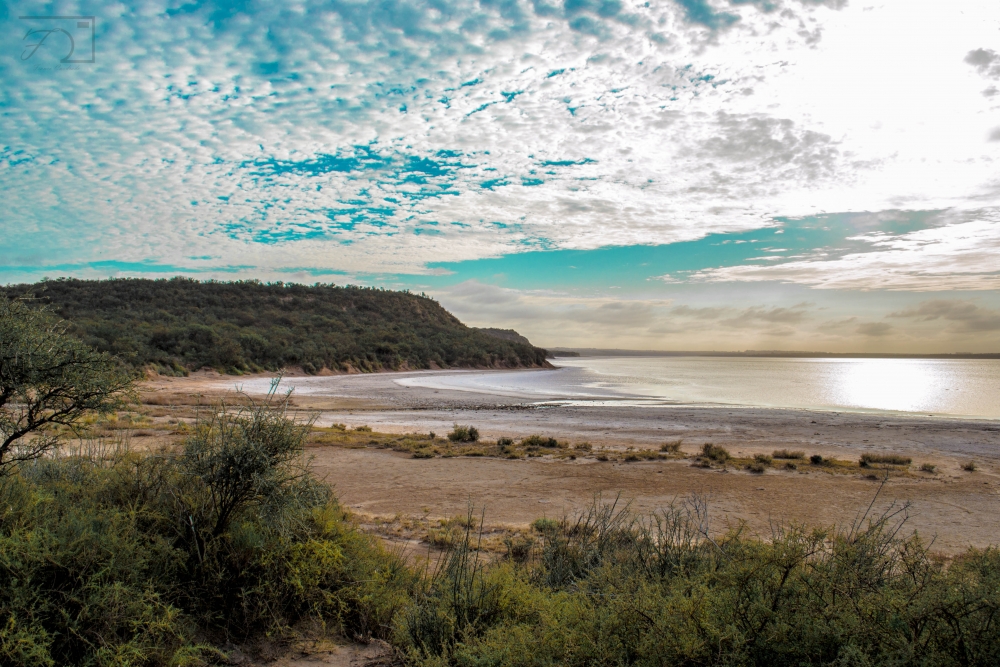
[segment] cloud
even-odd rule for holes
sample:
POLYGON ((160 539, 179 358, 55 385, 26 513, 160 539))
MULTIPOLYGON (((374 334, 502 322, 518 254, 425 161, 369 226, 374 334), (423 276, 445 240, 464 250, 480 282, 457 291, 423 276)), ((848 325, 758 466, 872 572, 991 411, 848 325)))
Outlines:
POLYGON ((799 324, 806 318, 808 305, 804 303, 788 308, 780 307, 753 307, 742 310, 736 316, 719 321, 724 326, 735 328, 744 328, 762 323, 771 324, 799 324))
POLYGON ((879 322, 870 322, 859 324, 855 330, 857 334, 868 337, 882 337, 888 335, 893 332, 893 327, 887 323, 879 322))
POLYGON ((785 180, 801 178, 813 180, 834 174, 839 154, 835 142, 828 135, 798 128, 792 120, 758 115, 734 115, 719 111, 716 117, 715 135, 700 142, 689 150, 688 155, 696 154, 711 158, 721 159, 742 165, 751 170, 759 170, 767 173, 784 172, 785 180))
MULTIPOLYGON (((0 268, 3 278, 43 274, 60 266, 83 275, 112 260, 124 267, 173 266, 223 273, 235 266, 260 277, 330 272, 426 274, 429 262, 460 261, 539 249, 664 244, 773 225, 776 216, 928 206, 985 207, 998 201, 986 122, 989 100, 973 90, 974 102, 953 89, 970 66, 955 59, 922 73, 914 87, 877 72, 883 57, 916 58, 954 45, 886 33, 874 59, 849 38, 853 31, 914 15, 914 25, 935 28, 933 11, 903 3, 867 13, 841 2, 685 0, 665 3, 421 0, 274 3, 146 0, 129 5, 98 1, 98 58, 93 67, 53 72, 0 58, 0 187, 5 192, 0 227, 19 258, 41 258, 0 268), (930 85, 955 106, 914 104, 907 95, 930 85), (815 35, 833 30, 840 37, 814 49, 815 35), (215 257, 190 265, 185 257, 215 257), (844 104, 864 94, 865 105, 844 104)), ((30 4, 8 1, 12 18, 30 4)))
POLYGON ((982 307, 969 301, 958 301, 942 299, 935 299, 922 302, 916 307, 890 313, 889 317, 927 322, 942 320, 956 324, 957 331, 972 333, 1000 331, 1000 310, 994 310, 982 307))
POLYGON ((863 252, 827 253, 820 249, 807 259, 792 260, 766 266, 744 265, 705 270, 692 274, 693 279, 714 282, 742 282, 773 281, 797 283, 821 289, 938 291, 943 290, 995 290, 1000 288, 1000 271, 996 259, 1000 251, 1000 210, 988 209, 960 215, 961 222, 905 233, 875 233, 848 239, 866 245, 863 252))
POLYGON ((727 27, 739 21, 740 17, 735 14, 715 10, 707 0, 673 0, 685 10, 685 17, 689 22, 703 25, 712 30, 716 30, 727 27))
POLYGON ((1000 78, 1000 54, 992 50, 980 48, 968 52, 963 62, 973 66, 980 74, 989 78, 1000 78))

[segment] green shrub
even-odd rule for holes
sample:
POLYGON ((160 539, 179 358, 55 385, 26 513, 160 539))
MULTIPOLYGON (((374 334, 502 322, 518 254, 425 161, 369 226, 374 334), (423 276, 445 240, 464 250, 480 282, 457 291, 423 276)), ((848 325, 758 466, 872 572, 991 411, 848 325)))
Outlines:
POLYGON ((498 447, 503 448, 511 447, 514 443, 513 439, 508 437, 502 437, 498 439, 496 443, 498 447))
POLYGON ((988 666, 1000 661, 1000 550, 970 550, 946 567, 914 537, 903 538, 893 512, 859 522, 839 533, 785 528, 764 542, 735 531, 708 539, 704 505, 698 501, 645 515, 634 515, 627 507, 598 503, 575 520, 549 524, 533 546, 522 548, 521 557, 490 561, 479 554, 479 537, 467 529, 435 573, 429 576, 396 626, 395 642, 414 665, 563 665, 570 667, 597 665, 881 665, 904 664, 988 666))
POLYGON ((448 439, 453 442, 476 442, 479 438, 479 433, 475 426, 462 426, 455 424, 451 433, 448 434, 448 439))
POLYGON ((747 465, 748 470, 754 473, 761 474, 765 472, 768 466, 763 463, 755 461, 747 465))
POLYGON ((198 664, 219 652, 210 645, 290 637, 293 626, 314 622, 356 637, 386 637, 397 610, 406 604, 414 580, 404 561, 352 527, 327 486, 314 478, 301 458, 305 427, 286 418, 280 406, 252 405, 238 410, 220 409, 199 424, 181 452, 135 453, 120 442, 20 465, 15 473, 0 478, 0 620, 0 665, 153 665, 198 664))
POLYGON ((523 439, 520 444, 525 447, 557 448, 560 445, 556 439, 549 437, 545 437, 538 435, 532 435, 523 439))
POLYGON ((730 458, 730 454, 725 448, 709 443, 705 443, 702 447, 701 457, 720 463, 725 463, 730 458))
POLYGON ((765 454, 756 454, 754 457, 754 462, 767 466, 771 465, 772 461, 771 457, 765 454))
POLYGON ((805 454, 801 451, 790 451, 786 449, 782 449, 780 450, 776 450, 772 453, 773 459, 788 459, 792 460, 805 459, 805 454))
POLYGON ((810 464, 813 465, 824 465, 825 462, 823 456, 816 454, 809 456, 810 464))

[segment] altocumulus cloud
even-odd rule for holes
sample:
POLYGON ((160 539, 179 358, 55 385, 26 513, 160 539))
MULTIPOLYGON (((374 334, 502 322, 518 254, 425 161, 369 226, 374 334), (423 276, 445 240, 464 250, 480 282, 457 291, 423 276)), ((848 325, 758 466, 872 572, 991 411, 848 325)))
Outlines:
MULTIPOLYGON (((790 94, 811 78, 810 61, 838 62, 837 40, 827 53, 821 35, 867 17, 839 1, 712 2, 692 0, 631 4, 605 0, 474 2, 469 0, 283 3, 143 0, 135 3, 60 4, 60 12, 97 14, 97 63, 70 71, 47 70, 8 56, 0 60, 0 183, 6 198, 0 220, 11 252, 5 270, 9 276, 44 272, 47 266, 72 266, 101 275, 110 259, 131 267, 268 276, 392 272, 423 273, 429 261, 453 261, 542 248, 579 248, 669 242, 758 227, 771 216, 893 206, 957 206, 978 181, 963 167, 946 171, 953 179, 935 190, 911 176, 913 163, 927 157, 920 146, 872 143, 843 124, 834 108, 825 116, 811 104, 809 92, 790 94), (906 173, 905 192, 886 186, 906 173), (775 95, 788 102, 774 109, 775 95)), ((13 17, 44 12, 32 3, 10 2, 0 28, 16 44, 25 30, 13 17)), ((992 52, 981 49, 961 68, 993 77, 992 52)), ((951 164, 971 164, 965 155, 940 158, 951 164)), ((888 21, 905 6, 885 9, 888 21)))

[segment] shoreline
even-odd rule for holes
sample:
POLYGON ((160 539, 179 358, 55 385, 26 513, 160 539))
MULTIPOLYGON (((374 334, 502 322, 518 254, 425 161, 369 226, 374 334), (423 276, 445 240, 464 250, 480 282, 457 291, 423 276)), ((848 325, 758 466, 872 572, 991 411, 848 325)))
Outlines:
MULTIPOLYGON (((878 503, 913 501, 911 526, 925 536, 937 535, 936 550, 956 554, 968 545, 986 546, 1000 530, 1000 426, 995 421, 764 408, 558 405, 449 390, 407 387, 394 381, 407 373, 343 375, 330 383, 336 391, 292 393, 290 410, 319 427, 343 424, 351 430, 361 426, 386 434, 428 433, 447 434, 455 423, 475 425, 487 442, 504 436, 519 439, 536 434, 576 446, 583 443, 618 454, 606 463, 591 457, 560 459, 548 456, 518 460, 489 457, 418 458, 361 442, 358 446, 316 445, 307 449, 319 474, 332 486, 343 504, 360 517, 446 519, 466 512, 469 502, 487 509, 488 524, 523 526, 542 516, 572 514, 584 510, 597 494, 621 496, 647 511, 695 494, 711 496, 716 528, 742 523, 765 535, 772 519, 815 526, 849 523, 870 501, 877 485, 865 471, 837 475, 804 465, 791 472, 774 466, 761 475, 733 467, 724 470, 693 468, 691 460, 624 462, 627 449, 658 450, 664 443, 680 441, 683 453, 691 455, 708 443, 727 448, 734 456, 747 458, 785 448, 855 462, 864 453, 902 454, 914 459, 911 468, 893 473, 878 503), (961 469, 969 460, 978 464, 975 473, 961 469), (920 471, 923 464, 935 466, 933 474, 920 471)), ((250 378, 266 388, 269 375, 233 377, 203 372, 187 378, 160 378, 143 384, 143 397, 154 405, 205 404, 222 398, 250 378)))

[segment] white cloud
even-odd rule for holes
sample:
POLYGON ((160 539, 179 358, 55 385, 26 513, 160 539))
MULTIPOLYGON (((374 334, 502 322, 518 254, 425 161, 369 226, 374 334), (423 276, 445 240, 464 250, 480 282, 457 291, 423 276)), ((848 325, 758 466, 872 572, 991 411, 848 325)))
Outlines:
MULTIPOLYGON (((538 247, 579 248, 673 242, 713 232, 757 227, 777 215, 804 215, 820 211, 981 207, 1000 203, 994 175, 997 143, 987 141, 998 99, 980 94, 993 63, 967 62, 970 53, 987 52, 1000 11, 994 3, 915 3, 896 0, 867 11, 858 3, 743 3, 724 9, 739 21, 696 20, 677 3, 628 6, 609 18, 594 10, 540 12, 524 1, 494 6, 464 1, 447 2, 248 4, 252 13, 151 1, 98 5, 98 62, 89 70, 41 73, 8 56, 0 59, 0 137, 0 184, 6 195, 0 223, 16 263, 155 262, 204 268, 247 265, 258 275, 307 267, 359 272, 422 272, 426 262, 476 258, 538 247), (462 166, 423 185, 387 169, 261 174, 260 160, 305 162, 324 155, 342 155, 375 140, 374 150, 401 163, 454 150, 462 166), (389 211, 340 229, 351 214, 330 218, 329 210, 351 207, 389 211), (421 188, 456 194, 412 199, 421 188), (481 183, 495 179, 507 183, 488 190, 481 183)), ((826 286, 851 280, 855 259, 823 268, 808 284, 826 286)), ((899 266, 892 273, 900 288, 925 269, 899 266)), ((925 258, 914 249, 896 248, 899 262, 925 258)), ((11 17, 30 4, 11 2, 11 17)), ((68 2, 65 12, 86 9, 68 2)))
POLYGON ((803 284, 819 289, 937 291, 962 290, 997 290, 1000 286, 1000 215, 995 211, 983 211, 974 220, 898 235, 881 235, 865 237, 871 244, 871 251, 853 253, 831 259, 815 258, 765 266, 734 266, 708 270, 695 274, 695 279, 717 282, 739 281, 779 281, 803 284))

